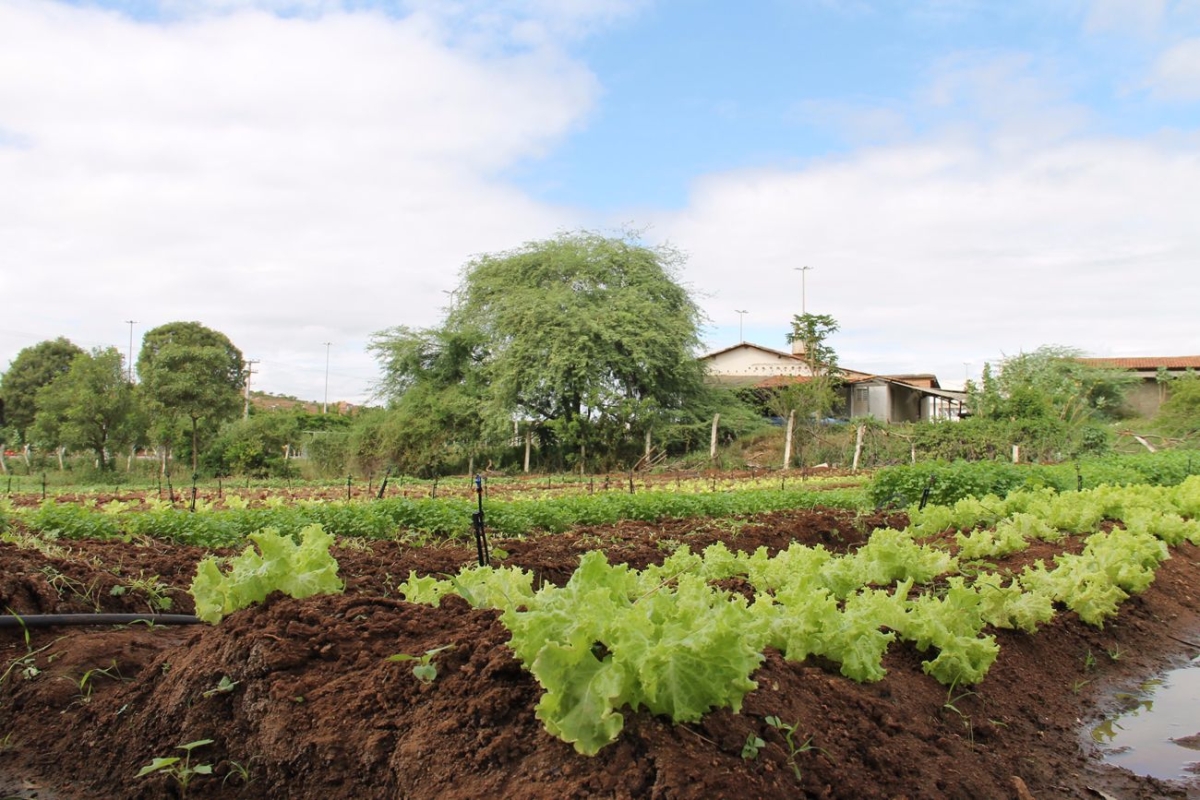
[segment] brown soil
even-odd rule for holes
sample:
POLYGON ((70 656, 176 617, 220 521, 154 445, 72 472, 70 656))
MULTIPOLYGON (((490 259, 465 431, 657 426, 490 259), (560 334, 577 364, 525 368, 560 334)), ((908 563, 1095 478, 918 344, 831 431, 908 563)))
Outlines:
MULTIPOLYGON (((770 650, 739 715, 720 710, 689 726, 629 710, 620 740, 589 759, 546 733, 533 714, 540 688, 512 657, 496 615, 449 597, 439 609, 410 605, 397 599, 394 586, 413 570, 421 574, 451 572, 474 559, 473 549, 455 544, 415 549, 392 541, 336 548, 346 594, 298 600, 279 596, 229 617, 218 626, 69 628, 0 631, 0 796, 54 800, 180 797, 178 785, 168 775, 134 776, 156 756, 183 755, 177 744, 214 739, 194 751, 192 763, 212 765, 214 774, 196 776, 186 794, 193 798, 664 798, 1200 798, 1200 787, 1170 784, 1104 766, 1084 741, 1085 724, 1110 708, 1111 688, 1135 683, 1196 653, 1200 629, 1200 550, 1184 545, 1162 566, 1154 585, 1099 631, 1066 612, 1036 635, 999 632, 1002 652, 986 679, 970 693, 950 692, 921 671, 921 655, 907 645, 893 645, 884 661, 889 674, 877 684, 855 684, 821 662, 789 663, 770 650), (395 653, 418 654, 451 645, 434 658, 440 674, 431 685, 416 680, 409 664, 387 661, 395 653), (773 715, 797 727, 794 743, 811 745, 792 755, 782 734, 764 720, 773 715), (765 742, 754 758, 743 758, 743 745, 757 736, 765 742), (236 683, 229 692, 216 690, 224 677, 236 683)), ((202 551, 189 547, 88 541, 49 555, 0 543, 0 605, 20 614, 148 610, 153 598, 140 588, 111 593, 139 576, 171 585, 175 613, 192 611, 185 588, 202 551)), ((613 561, 644 567, 683 543, 697 550, 718 539, 737 549, 782 548, 793 540, 844 550, 858 545, 872 526, 904 524, 904 518, 809 511, 771 514, 738 523, 693 521, 596 527, 552 537, 493 543, 508 553, 506 562, 534 569, 542 580, 563 582, 586 550, 604 549, 613 561)))

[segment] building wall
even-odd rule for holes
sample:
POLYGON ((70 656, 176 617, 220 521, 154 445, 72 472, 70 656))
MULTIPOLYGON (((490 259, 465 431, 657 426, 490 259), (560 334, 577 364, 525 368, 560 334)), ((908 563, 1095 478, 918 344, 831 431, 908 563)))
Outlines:
POLYGON ((886 422, 892 422, 890 395, 888 384, 869 384, 869 414, 876 419, 886 422))
POLYGON ((712 356, 705 359, 709 374, 716 376, 760 376, 764 378, 778 375, 801 376, 809 374, 806 366, 800 361, 782 354, 778 355, 752 348, 740 348, 712 356))
POLYGON ((915 422, 921 420, 921 394, 917 391, 908 389, 892 384, 890 387, 891 403, 888 422, 915 422))
POLYGON ((1152 379, 1127 388, 1125 394, 1125 405, 1136 415, 1146 417, 1154 416, 1167 396, 1168 391, 1167 384, 1157 382, 1152 379))

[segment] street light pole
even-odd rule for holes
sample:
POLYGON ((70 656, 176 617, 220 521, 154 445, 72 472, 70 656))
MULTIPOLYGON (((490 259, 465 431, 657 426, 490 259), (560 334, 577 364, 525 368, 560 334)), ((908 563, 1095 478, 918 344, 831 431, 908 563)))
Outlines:
POLYGON ((739 313, 739 341, 743 343, 745 342, 743 331, 744 314, 749 313, 745 310, 735 310, 735 313, 739 313))
POLYGON ((327 414, 328 394, 329 374, 330 352, 331 342, 325 342, 326 350, 325 380, 324 397, 322 408, 322 413, 323 415, 327 414))
POLYGON ((133 346, 133 327, 137 320, 127 320, 126 323, 130 325, 129 348, 129 352, 127 368, 128 372, 127 379, 128 383, 132 384, 132 376, 133 360, 132 356, 133 346))
POLYGON ((814 268, 808 266, 794 268, 794 269, 801 272, 802 284, 802 316, 806 314, 806 272, 814 268))

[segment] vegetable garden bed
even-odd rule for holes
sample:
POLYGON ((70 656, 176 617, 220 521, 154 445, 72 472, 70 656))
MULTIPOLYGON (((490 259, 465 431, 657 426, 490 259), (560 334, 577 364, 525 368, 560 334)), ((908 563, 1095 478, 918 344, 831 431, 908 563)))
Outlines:
MULTIPOLYGON (((1105 686, 1148 675, 1195 652, 1200 628, 1200 549, 1187 542, 1174 545, 1149 586, 1096 628, 1063 608, 1035 634, 995 629, 1000 654, 977 686, 945 686, 921 667, 930 655, 901 638, 882 653, 883 679, 861 684, 842 676, 839 662, 816 656, 795 663, 768 646, 738 713, 720 707, 685 725, 625 707, 623 730, 592 757, 548 733, 534 711, 544 691, 511 652, 501 614, 448 594, 437 607, 404 602, 400 593, 408 575, 448 575, 475 561, 475 548, 459 542, 410 543, 346 539, 333 549, 346 593, 298 600, 279 595, 229 616, 216 626, 0 630, 0 794, 32 798, 155 798, 181 796, 224 798, 378 798, 580 797, 1079 798, 1109 795, 1127 798, 1200 797, 1200 791, 1105 768, 1080 740, 1080 720, 1101 715, 1105 686), (156 759, 184 759, 138 777, 156 759)), ((660 564, 686 546, 695 554, 720 541, 732 552, 777 554, 797 542, 845 555, 858 551, 874 528, 905 528, 907 515, 815 509, 778 511, 730 519, 680 519, 573 527, 565 534, 493 541, 507 564, 531 570, 539 584, 565 585, 587 551, 639 570, 660 564)), ((154 540, 49 540, 33 536, 0 544, 0 605, 18 613, 195 611, 186 589, 206 549, 154 540)), ((1082 534, 989 557, 995 569, 1016 572, 1037 561, 1085 551, 1082 534)), ((735 576, 718 582, 734 594, 751 592, 746 580, 735 576)), ((950 551, 960 546, 951 535, 932 536, 950 551)))

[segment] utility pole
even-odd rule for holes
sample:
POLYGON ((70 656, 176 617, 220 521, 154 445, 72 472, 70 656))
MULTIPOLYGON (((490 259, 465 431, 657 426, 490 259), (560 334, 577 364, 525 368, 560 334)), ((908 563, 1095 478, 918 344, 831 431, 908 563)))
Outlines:
POLYGON ((127 367, 128 373, 127 378, 127 382, 132 384, 133 354, 133 327, 137 320, 127 320, 126 322, 130 327, 128 359, 127 367))
POLYGON ((324 401, 322 407, 322 414, 327 414, 328 396, 329 368, 330 358, 330 352, 331 342, 325 342, 326 350, 325 381, 324 401))
POLYGON ((749 312, 745 310, 735 310, 735 313, 739 313, 739 340, 742 344, 745 342, 743 330, 744 315, 749 312))
POLYGON ((244 403, 244 413, 243 418, 248 419, 250 407, 250 393, 251 377, 254 373, 253 365, 261 362, 257 360, 246 360, 246 377, 244 389, 245 394, 244 403))
POLYGON ((814 268, 808 266, 794 268, 794 269, 801 272, 802 284, 802 316, 806 314, 806 272, 814 268))

